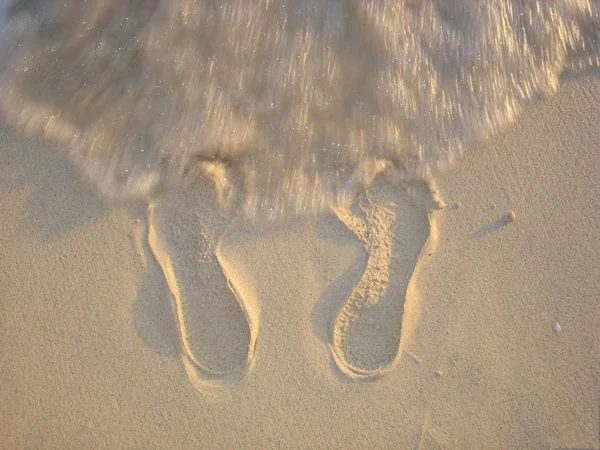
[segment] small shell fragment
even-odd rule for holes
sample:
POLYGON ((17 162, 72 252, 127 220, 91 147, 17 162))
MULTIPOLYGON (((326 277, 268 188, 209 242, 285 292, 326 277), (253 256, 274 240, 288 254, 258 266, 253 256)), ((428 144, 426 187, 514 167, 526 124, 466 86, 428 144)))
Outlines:
POLYGON ((558 334, 562 331, 561 328, 561 327, 557 321, 553 326, 553 331, 557 334, 558 334))
POLYGON ((505 222, 507 223, 511 223, 515 221, 516 220, 516 216, 515 212, 511 210, 511 211, 508 212, 505 217, 505 222))

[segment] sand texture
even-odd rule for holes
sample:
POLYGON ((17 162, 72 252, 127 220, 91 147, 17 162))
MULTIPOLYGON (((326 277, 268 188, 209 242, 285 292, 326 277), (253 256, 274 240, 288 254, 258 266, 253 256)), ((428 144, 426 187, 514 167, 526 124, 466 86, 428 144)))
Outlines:
POLYGON ((150 201, 121 205, 103 204, 57 149, 36 138, 25 138, 4 124, 0 130, 0 443, 1 449, 90 448, 408 448, 420 449, 509 448, 599 448, 600 440, 600 82, 597 74, 564 80, 558 95, 529 105, 515 126, 484 144, 468 149, 455 169, 426 183, 398 185, 381 176, 347 208, 339 207, 320 217, 252 223, 218 209, 215 186, 208 180, 154 195, 150 201))

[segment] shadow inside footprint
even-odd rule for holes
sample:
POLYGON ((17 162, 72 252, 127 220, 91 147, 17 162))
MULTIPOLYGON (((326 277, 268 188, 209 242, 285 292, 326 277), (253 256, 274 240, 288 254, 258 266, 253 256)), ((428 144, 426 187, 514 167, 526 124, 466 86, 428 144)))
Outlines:
POLYGON ((394 368, 399 361, 403 324, 408 318, 404 316, 408 287, 422 249, 429 237, 430 229, 428 214, 433 204, 431 191, 425 184, 406 187, 387 185, 377 182, 364 194, 357 199, 351 209, 336 209, 335 213, 341 222, 356 236, 363 246, 366 254, 366 262, 360 279, 338 311, 333 323, 330 344, 331 354, 338 368, 347 376, 357 379, 368 379, 375 378, 394 368))
POLYGON ((204 381, 225 381, 243 376, 251 366, 256 338, 257 322, 249 309, 243 294, 237 289, 234 279, 220 253, 221 239, 229 227, 231 221, 221 216, 215 200, 213 190, 205 183, 199 183, 180 192, 152 203, 148 209, 149 230, 148 235, 149 246, 164 275, 170 294, 180 337, 181 351, 188 374, 195 385, 204 381))
POLYGON ((335 317, 342 308, 350 294, 361 278, 367 259, 367 254, 361 242, 357 240, 355 236, 334 214, 318 218, 315 229, 319 240, 327 244, 329 253, 338 258, 334 264, 336 274, 332 276, 328 271, 322 283, 327 286, 312 310, 311 315, 311 323, 313 332, 320 341, 328 346, 331 342, 331 333, 335 317), (339 260, 345 256, 351 262, 346 268, 341 269, 339 260), (345 249, 346 256, 340 251, 332 253, 331 248, 338 248, 345 249), (338 271, 342 270, 341 275, 338 271))

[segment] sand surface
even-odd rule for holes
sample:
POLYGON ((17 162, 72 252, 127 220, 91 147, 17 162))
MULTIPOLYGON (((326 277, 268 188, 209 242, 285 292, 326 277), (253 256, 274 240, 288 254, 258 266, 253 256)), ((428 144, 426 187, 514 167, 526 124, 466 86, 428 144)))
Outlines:
POLYGON ((428 187, 393 188, 383 179, 351 209, 319 219, 253 226, 220 217, 214 205, 214 195, 206 183, 154 198, 150 205, 107 206, 83 183, 61 155, 39 139, 23 138, 4 125, 0 130, 0 437, 2 448, 488 448, 598 448, 600 444, 600 223, 600 78, 593 76, 566 80, 557 97, 530 105, 513 129, 466 153, 463 163, 428 187))

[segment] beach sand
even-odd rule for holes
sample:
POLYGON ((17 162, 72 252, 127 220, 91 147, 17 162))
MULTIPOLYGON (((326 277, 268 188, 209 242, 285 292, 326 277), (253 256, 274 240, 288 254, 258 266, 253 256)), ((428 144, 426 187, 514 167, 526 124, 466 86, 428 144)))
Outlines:
POLYGON ((531 104, 511 129, 466 152, 464 160, 451 171, 436 178, 431 192, 423 186, 391 189, 384 179, 356 204, 353 212, 280 224, 250 224, 221 218, 213 204, 215 194, 205 185, 192 186, 185 192, 159 195, 149 204, 105 205, 80 179, 62 155, 38 138, 24 138, 5 126, 0 129, 0 444, 2 448, 459 448, 598 448, 600 444, 600 236, 600 77, 592 75, 564 80, 558 96, 531 104), (367 311, 363 299, 377 305, 367 311))

